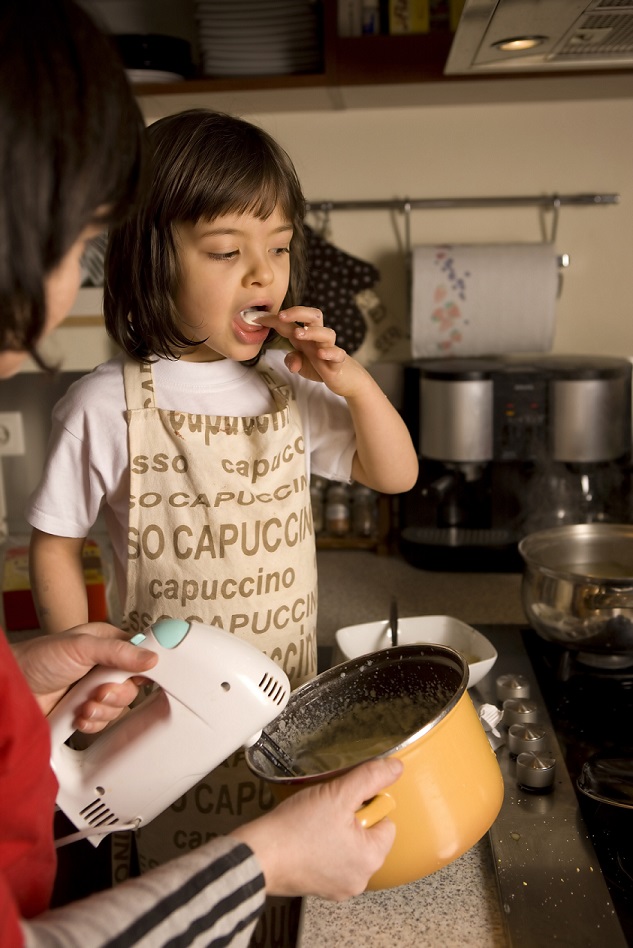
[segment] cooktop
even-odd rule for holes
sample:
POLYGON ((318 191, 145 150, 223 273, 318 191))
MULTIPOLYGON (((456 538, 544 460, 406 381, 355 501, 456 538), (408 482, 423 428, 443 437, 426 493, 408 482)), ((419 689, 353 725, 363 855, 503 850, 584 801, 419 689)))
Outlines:
POLYGON ((505 743, 496 751, 504 778, 506 793, 501 813, 489 833, 508 938, 513 948, 531 948, 535 945, 633 946, 633 878, 630 871, 633 854, 633 810, 594 802, 575 788, 584 761, 595 753, 613 747, 625 747, 631 725, 631 686, 621 674, 615 679, 583 669, 527 627, 479 624, 477 628, 490 639, 500 655, 490 674, 470 692, 474 702, 497 704, 496 681, 503 674, 522 675, 530 684, 529 700, 536 705, 538 723, 547 731, 547 756, 556 760, 553 785, 542 790, 528 790, 517 782, 517 762, 505 743))

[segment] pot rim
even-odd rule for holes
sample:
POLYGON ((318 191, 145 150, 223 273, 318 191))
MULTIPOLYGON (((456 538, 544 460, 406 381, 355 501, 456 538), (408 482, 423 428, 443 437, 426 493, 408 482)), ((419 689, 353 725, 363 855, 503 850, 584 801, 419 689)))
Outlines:
POLYGON ((583 564, 583 569, 574 570, 573 564, 566 567, 553 566, 540 560, 541 551, 551 551, 552 545, 560 541, 577 541, 594 539, 630 541, 633 547, 633 524, 597 523, 585 524, 566 524, 528 534, 519 541, 518 548, 526 566, 535 570, 553 579, 585 582, 589 581, 596 585, 609 585, 624 589, 633 586, 633 569, 630 577, 621 575, 612 577, 604 574, 596 575, 591 572, 591 564, 583 564))
POLYGON ((458 651, 448 646, 430 643, 412 645, 391 647, 352 659, 328 669, 295 690, 283 712, 262 730, 266 732, 284 715, 293 701, 302 699, 321 686, 324 682, 356 670, 369 663, 401 661, 406 661, 416 658, 449 658, 461 667, 461 680, 451 697, 437 714, 422 727, 415 731, 402 741, 379 754, 373 755, 357 763, 333 770, 313 774, 290 776, 282 774, 271 774, 263 772, 251 758, 257 749, 257 742, 246 749, 245 756, 247 764, 253 773, 270 784, 284 786, 320 782, 342 775, 369 760, 385 758, 405 749, 427 734, 452 712, 467 691, 469 672, 468 662, 458 651))

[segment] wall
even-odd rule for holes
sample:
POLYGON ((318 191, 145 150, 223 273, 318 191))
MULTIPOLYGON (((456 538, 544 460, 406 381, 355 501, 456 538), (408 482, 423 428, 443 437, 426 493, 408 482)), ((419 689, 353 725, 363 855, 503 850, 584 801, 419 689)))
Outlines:
MULTIPOLYGON (((572 258, 558 307, 555 351, 633 355, 633 118, 633 101, 605 101, 415 109, 330 113, 313 116, 292 115, 254 116, 283 143, 295 160, 308 197, 332 199, 533 194, 556 192, 611 191, 622 194, 619 207, 561 209, 556 246, 572 258)), ((536 209, 418 211, 412 215, 413 243, 541 240, 539 213, 536 209)), ((343 248, 376 263, 383 273, 384 301, 402 314, 406 297, 403 267, 389 214, 340 212, 333 218, 332 237, 343 248)))
MULTIPOLYGON (((502 80, 493 83, 496 101, 399 107, 408 87, 376 90, 380 108, 328 109, 305 111, 252 111, 237 95, 199 97, 194 104, 234 111, 264 126, 283 144, 295 162, 309 200, 382 199, 410 197, 493 196, 588 192, 620 192, 619 207, 561 209, 556 246, 572 258, 558 306, 554 351, 633 356, 633 265, 633 100, 628 86, 624 98, 613 76, 579 77, 575 87, 587 96, 577 101, 567 96, 573 80, 554 80, 553 92, 564 88, 565 96, 544 102, 543 84, 533 101, 509 101, 514 87, 502 80), (595 99, 601 92, 614 97, 595 99)), ((339 247, 375 263, 382 273, 381 296, 403 325, 407 326, 407 280, 402 251, 403 219, 385 212, 338 212, 331 214, 331 238, 339 247)), ((537 241, 550 229, 552 214, 530 209, 416 211, 412 216, 413 243, 537 241)), ((149 120, 165 113, 166 97, 145 108, 149 120)), ((364 102, 371 102, 371 89, 365 92, 364 102)))
MULTIPOLYGON (((617 84, 595 77, 575 84, 587 97, 574 99, 563 81, 553 87, 533 84, 542 93, 530 101, 512 102, 515 86, 494 82, 495 102, 452 103, 437 97, 437 104, 401 106, 406 97, 417 99, 419 90, 406 88, 368 88, 361 104, 380 102, 380 106, 333 110, 332 104, 301 109, 302 95, 269 94, 267 100, 286 107, 283 112, 249 107, 250 98, 238 95, 208 96, 180 105, 170 96, 144 104, 148 120, 177 109, 201 104, 236 112, 264 126, 281 142, 295 160, 308 199, 377 199, 411 197, 483 196, 589 192, 620 192, 620 205, 602 208, 562 208, 556 246, 572 258, 558 306, 554 351, 633 356, 633 92, 619 93, 617 84), (612 97, 597 98, 607 88, 614 91, 612 97), (557 98, 556 89, 567 94, 557 98)), ((382 273, 380 296, 405 329, 407 325, 407 279, 402 251, 403 221, 384 212, 340 212, 332 215, 332 240, 344 249, 376 264, 382 273)), ((535 241, 541 239, 541 214, 535 208, 516 210, 445 210, 412 214, 413 242, 535 241)), ((27 384, 16 396, 17 404, 34 403, 27 426, 30 458, 5 461, 8 484, 26 494, 35 486, 48 426, 33 437, 38 411, 47 415, 56 398, 27 384)), ((87 370, 112 355, 112 348, 101 329, 60 328, 45 348, 70 371, 87 370)), ((377 377, 394 402, 399 403, 399 367, 390 363, 375 368, 377 377)), ((23 497, 14 501, 12 528, 18 527, 23 497)), ((11 408, 8 389, 3 389, 3 408, 11 408)), ((543 223, 552 225, 549 213, 543 223)))
POLYGON ((51 427, 50 421, 52 408, 65 393, 70 384, 80 377, 79 373, 61 372, 51 376, 41 372, 30 375, 21 372, 9 379, 2 381, 1 411, 21 411, 23 418, 26 451, 24 455, 0 458, 0 477, 4 484, 7 503, 7 526, 10 537, 21 541, 31 530, 24 517, 24 509, 30 495, 39 483, 46 454, 46 449, 51 427))

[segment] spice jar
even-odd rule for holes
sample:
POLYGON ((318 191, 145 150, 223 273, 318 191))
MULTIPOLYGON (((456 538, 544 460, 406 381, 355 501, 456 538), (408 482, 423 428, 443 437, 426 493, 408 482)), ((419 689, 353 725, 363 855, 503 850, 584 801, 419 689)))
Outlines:
POLYGON ((335 536, 344 536, 348 534, 350 530, 350 508, 348 488, 345 485, 334 483, 327 489, 325 512, 325 526, 327 532, 335 536))
POLYGON ((352 530, 355 535, 369 538, 375 534, 377 525, 377 495, 372 489, 360 484, 355 484, 352 491, 352 530))
POLYGON ((313 523, 314 533, 319 534, 324 530, 325 522, 324 510, 325 492, 327 482, 324 478, 314 475, 310 481, 310 493, 313 523))

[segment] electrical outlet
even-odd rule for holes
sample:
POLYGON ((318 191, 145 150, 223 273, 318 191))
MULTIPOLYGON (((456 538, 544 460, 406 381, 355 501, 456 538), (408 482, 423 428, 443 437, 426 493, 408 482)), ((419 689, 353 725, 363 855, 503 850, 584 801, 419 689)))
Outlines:
POLYGON ((22 414, 16 411, 14 412, 0 412, 0 457, 5 456, 19 456, 25 454, 25 448, 23 422, 22 414))

